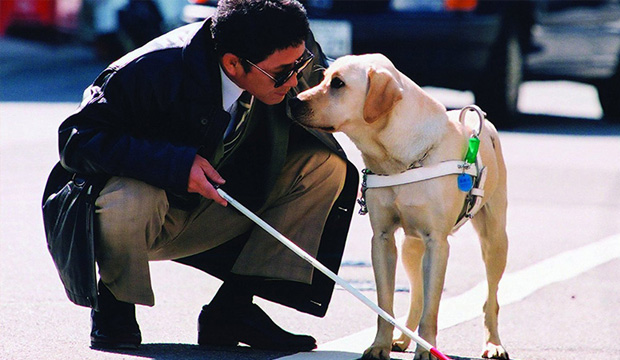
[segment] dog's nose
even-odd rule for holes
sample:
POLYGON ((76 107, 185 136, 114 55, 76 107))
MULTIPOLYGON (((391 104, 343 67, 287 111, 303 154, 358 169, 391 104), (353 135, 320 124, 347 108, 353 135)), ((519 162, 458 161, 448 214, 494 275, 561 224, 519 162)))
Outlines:
POLYGON ((300 121, 301 117, 303 117, 304 110, 304 102, 298 98, 296 97, 295 97, 288 100, 288 104, 290 109, 290 113, 294 121, 300 121))
POLYGON ((288 100, 288 104, 291 109, 291 110, 295 110, 299 108, 303 102, 299 99, 300 98, 295 97, 288 100))

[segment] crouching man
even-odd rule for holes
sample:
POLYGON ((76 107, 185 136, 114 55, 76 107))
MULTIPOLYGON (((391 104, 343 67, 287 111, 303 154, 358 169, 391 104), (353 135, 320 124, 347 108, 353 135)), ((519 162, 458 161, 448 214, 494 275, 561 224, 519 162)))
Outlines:
POLYGON ((135 304, 153 306, 155 302, 149 271, 149 260, 173 260, 196 267, 224 280, 221 287, 199 316, 198 344, 205 345, 233 346, 240 342, 261 349, 307 351, 317 347, 314 337, 290 333, 277 326, 253 301, 254 294, 316 316, 324 316, 333 291, 333 283, 226 203, 213 186, 221 187, 335 272, 340 264, 357 190, 358 176, 333 137, 293 124, 288 115, 287 98, 320 82, 326 61, 310 32, 306 12, 297 0, 220 0, 216 14, 205 22, 181 27, 124 56, 108 67, 86 91, 80 108, 62 123, 59 130, 60 161, 50 176, 46 190, 43 210, 49 246, 70 299, 79 304, 92 307, 91 347, 96 348, 136 348, 141 342, 141 332, 135 317, 135 304), (89 268, 88 251, 74 252, 80 245, 93 250, 89 268), (79 225, 83 219, 92 216, 92 227, 79 225), (99 271, 99 281, 94 273, 95 260, 99 271))

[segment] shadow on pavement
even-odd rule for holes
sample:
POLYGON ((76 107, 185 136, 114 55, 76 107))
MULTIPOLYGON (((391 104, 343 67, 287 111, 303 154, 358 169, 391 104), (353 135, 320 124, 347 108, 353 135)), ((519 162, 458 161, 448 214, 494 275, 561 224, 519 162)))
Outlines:
MULTIPOLYGON (((201 360, 206 359, 231 360, 235 359, 254 360, 275 360, 297 353, 291 352, 278 352, 253 349, 245 346, 229 347, 205 347, 189 344, 167 344, 160 343, 156 344, 142 344, 139 350, 94 350, 108 353, 121 354, 148 359, 161 360, 170 360, 182 358, 188 360, 201 360)), ((356 353, 336 351, 313 351, 314 352, 299 353, 309 360, 355 360, 360 359, 360 354, 356 353)), ((402 353, 392 353, 391 360, 413 359, 414 354, 413 350, 402 353)), ((446 354, 451 360, 485 360, 477 357, 461 357, 446 354)))
POLYGON ((223 360, 232 359, 263 360, 269 360, 281 358, 285 356, 294 354, 294 352, 282 352, 258 350, 243 346, 231 347, 206 347, 190 344, 156 343, 154 344, 142 344, 138 350, 92 350, 103 352, 129 355, 135 357, 141 357, 147 359, 162 360, 183 359, 190 360, 219 359, 223 360))
POLYGON ((96 58, 92 48, 82 43, 72 42, 54 43, 24 39, 7 36, 0 38, 0 61, 1 65, 0 70, 0 101, 23 102, 69 102, 80 103, 83 91, 108 64, 96 58))
POLYGON ((519 114, 517 120, 517 125, 509 129, 500 129, 504 131, 519 133, 535 133, 561 135, 610 136, 620 136, 620 122, 616 119, 612 120, 608 119, 599 120, 558 116, 539 114, 519 114))

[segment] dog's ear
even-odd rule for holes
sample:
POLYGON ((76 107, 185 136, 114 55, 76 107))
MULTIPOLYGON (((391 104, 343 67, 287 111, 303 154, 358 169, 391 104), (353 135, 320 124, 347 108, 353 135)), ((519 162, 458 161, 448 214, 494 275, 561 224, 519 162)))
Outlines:
POLYGON ((396 80, 390 72, 383 70, 377 70, 371 66, 368 72, 368 89, 363 111, 363 115, 366 122, 371 123, 380 118, 380 116, 391 110, 398 101, 402 99, 402 90, 396 80))

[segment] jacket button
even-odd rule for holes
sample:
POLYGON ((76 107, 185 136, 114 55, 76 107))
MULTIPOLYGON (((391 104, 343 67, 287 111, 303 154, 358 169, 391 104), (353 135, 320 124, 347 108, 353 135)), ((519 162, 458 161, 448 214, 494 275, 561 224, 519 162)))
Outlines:
POLYGON ((205 117, 204 117, 200 119, 200 123, 203 125, 207 125, 208 121, 209 120, 205 117))

